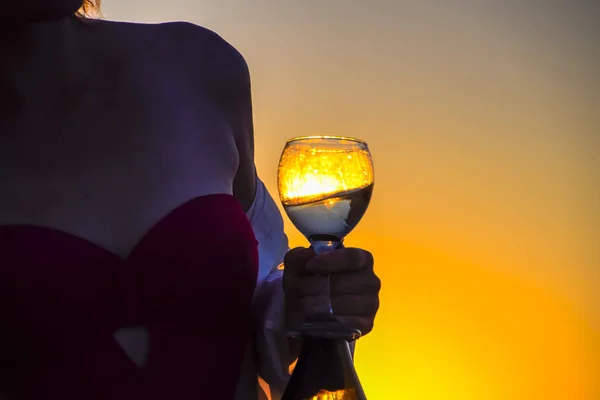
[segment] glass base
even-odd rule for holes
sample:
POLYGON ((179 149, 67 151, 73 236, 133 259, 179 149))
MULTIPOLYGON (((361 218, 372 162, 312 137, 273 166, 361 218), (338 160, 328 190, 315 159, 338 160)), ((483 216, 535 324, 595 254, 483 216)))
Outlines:
POLYGON ((352 341, 357 340, 362 334, 360 330, 348 328, 338 321, 323 321, 321 322, 307 322, 303 324, 298 328, 287 332, 287 335, 293 338, 300 339, 309 337, 312 338, 317 338, 352 341))

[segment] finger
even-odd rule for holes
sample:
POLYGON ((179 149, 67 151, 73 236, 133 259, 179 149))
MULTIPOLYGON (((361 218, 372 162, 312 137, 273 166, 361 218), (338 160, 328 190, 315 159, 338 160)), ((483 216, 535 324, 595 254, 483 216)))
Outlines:
MULTIPOLYGON (((360 295, 356 296, 347 295, 331 298, 331 306, 334 315, 338 318, 374 318, 378 311, 379 307, 379 299, 375 296, 360 295)), ((320 310, 329 305, 329 298, 324 295, 318 295, 314 296, 306 296, 298 299, 299 304, 304 313, 308 316, 312 315, 314 310, 320 310)))
POLYGON ((296 282, 296 286, 298 295, 303 296, 316 296, 325 295, 329 292, 330 278, 326 275, 317 275, 312 274, 299 277, 296 282))
POLYGON ((339 274, 334 274, 330 275, 330 282, 329 284, 331 296, 344 295, 378 294, 381 289, 381 281, 373 272, 367 271, 363 271, 359 272, 355 272, 339 274))
POLYGON ((305 266, 307 261, 312 257, 314 257, 314 251, 310 249, 298 247, 289 251, 285 255, 284 259, 283 280, 283 284, 287 291, 297 291, 297 283, 299 279, 307 274, 305 266))
POLYGON ((296 283, 298 294, 302 296, 315 296, 326 293, 328 288, 332 296, 339 295, 354 295, 379 293, 381 286, 381 281, 374 273, 365 271, 326 275, 316 275, 312 274, 299 277, 296 283))
POLYGON ((284 271, 290 275, 299 276, 306 275, 306 265, 309 260, 315 256, 315 254, 313 250, 309 248, 297 247, 287 252, 284 258, 284 271))
POLYGON ((343 296, 336 296, 331 298, 331 304, 334 314, 338 317, 369 317, 373 318, 376 314, 379 308, 379 300, 377 295, 345 295, 343 296))
POLYGON ((358 271, 367 269, 369 270, 373 268, 373 255, 369 252, 365 250, 357 248, 342 248, 315 256, 306 262, 305 268, 307 272, 318 274, 332 274, 347 271, 358 271))
POLYGON ((299 304, 303 313, 309 318, 310 318, 320 313, 324 310, 329 310, 330 303, 329 301, 329 297, 323 294, 312 296, 304 296, 298 299, 299 304))
POLYGON ((325 293, 329 287, 330 296, 341 295, 357 295, 378 293, 381 288, 381 281, 375 274, 355 273, 345 273, 343 274, 321 275, 309 275, 303 276, 298 279, 296 284, 299 295, 308 296, 315 296, 325 293))

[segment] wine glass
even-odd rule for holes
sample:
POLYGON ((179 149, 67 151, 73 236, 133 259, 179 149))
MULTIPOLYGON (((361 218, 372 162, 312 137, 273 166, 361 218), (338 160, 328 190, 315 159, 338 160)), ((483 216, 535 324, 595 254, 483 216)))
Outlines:
MULTIPOLYGON (((371 199, 374 183, 374 172, 372 159, 367 143, 356 138, 329 136, 308 136, 287 140, 279 162, 277 179, 280 199, 287 215, 298 230, 307 238, 315 252, 319 254, 341 247, 344 239, 355 227, 364 215, 371 199)), ((331 323, 337 321, 332 311, 329 293, 329 282, 323 290, 327 298, 326 304, 316 306, 307 330, 313 332, 333 329, 331 323)))

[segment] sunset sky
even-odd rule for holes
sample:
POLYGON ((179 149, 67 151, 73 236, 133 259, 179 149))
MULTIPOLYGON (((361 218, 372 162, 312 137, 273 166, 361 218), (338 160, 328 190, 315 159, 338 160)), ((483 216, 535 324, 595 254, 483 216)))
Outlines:
MULTIPOLYGON (((368 141, 376 167, 373 200, 365 217, 347 242, 374 252, 377 271, 383 281, 382 304, 374 332, 357 343, 356 366, 370 400, 600 400, 600 64, 600 3, 592 1, 550 2, 511 1, 293 0, 171 0, 167 1, 103 0, 106 19, 151 22, 186 20, 214 29, 245 55, 252 74, 257 162, 260 175, 276 197, 276 165, 286 138, 310 134, 347 135, 368 141)), ((288 222, 288 232, 293 245, 307 244, 288 222)))

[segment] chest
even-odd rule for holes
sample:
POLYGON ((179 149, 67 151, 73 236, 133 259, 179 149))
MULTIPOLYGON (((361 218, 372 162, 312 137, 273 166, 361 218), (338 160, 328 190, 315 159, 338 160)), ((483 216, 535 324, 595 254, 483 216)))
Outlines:
POLYGON ((226 117, 198 90, 188 88, 176 81, 150 74, 141 74, 135 78, 117 83, 99 82, 76 95, 61 98, 53 105, 32 113, 23 113, 2 125, 0 139, 0 224, 28 224, 48 226, 83 237, 121 254, 125 254, 152 224, 177 206, 194 197, 217 193, 232 194, 232 184, 237 168, 237 151, 226 117))

